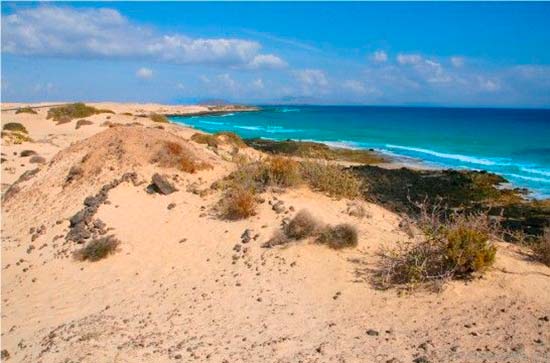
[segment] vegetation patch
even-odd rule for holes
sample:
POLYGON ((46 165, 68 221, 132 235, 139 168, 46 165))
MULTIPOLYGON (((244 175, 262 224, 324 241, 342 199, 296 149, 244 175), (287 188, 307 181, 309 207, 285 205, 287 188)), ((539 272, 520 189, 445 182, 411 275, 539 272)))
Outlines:
POLYGON ((329 160, 335 160, 368 164, 379 163, 388 161, 378 153, 373 150, 362 150, 330 147, 322 143, 298 141, 289 140, 283 141, 279 141, 260 139, 247 139, 245 141, 248 146, 267 153, 274 154, 279 154, 304 158, 309 158, 329 160))
POLYGON ((32 114, 37 114, 37 111, 30 107, 23 107, 16 110, 15 114, 25 113, 32 114))
POLYGON ((166 141, 161 146, 159 150, 150 162, 157 163, 162 167, 175 168, 179 170, 190 173, 194 173, 200 170, 211 168, 212 167, 208 163, 197 161, 191 154, 191 152, 184 148, 181 144, 170 141, 166 141))
POLYGON ((52 119, 59 122, 65 122, 78 118, 83 118, 91 116, 97 114, 105 113, 109 113, 114 114, 114 112, 110 110, 102 109, 98 109, 94 107, 85 105, 84 103, 75 103, 71 104, 60 106, 50 108, 47 115, 47 119, 52 119))
POLYGON ((164 115, 155 113, 151 113, 149 116, 150 119, 155 122, 160 123, 169 123, 169 122, 168 118, 164 115))
POLYGON ((380 268, 375 278, 375 284, 380 288, 401 287, 412 288, 420 286, 439 288, 449 279, 460 279, 469 278, 474 274, 482 273, 494 263, 496 248, 489 238, 493 235, 494 227, 485 214, 460 215, 456 214, 446 218, 434 213, 424 213, 417 223, 419 228, 424 233, 424 237, 421 241, 400 243, 397 247, 389 249, 385 248, 380 251, 380 268))
POLYGON ((225 131, 212 134, 196 133, 191 136, 191 140, 197 143, 201 144, 205 144, 211 147, 217 147, 224 143, 234 146, 238 148, 247 147, 246 143, 236 134, 232 132, 227 132, 225 131))
POLYGON ((2 130, 5 131, 20 132, 18 133, 28 134, 28 132, 24 125, 20 124, 22 123, 13 122, 9 122, 4 125, 2 130))
POLYGON ((109 256, 117 251, 121 242, 112 235, 109 236, 103 237, 91 241, 84 247, 74 252, 74 258, 79 261, 89 261, 93 262, 98 261, 109 256))
POLYGON ((247 218, 256 214, 256 209, 257 203, 255 194, 252 190, 236 186, 226 191, 220 203, 221 216, 225 219, 232 220, 238 220, 247 218))
POLYGON ((358 243, 358 236, 357 229, 353 226, 349 224, 339 224, 335 226, 328 226, 323 228, 320 232, 317 238, 317 242, 329 246, 330 248, 337 249, 356 247, 358 243))
POLYGON ((537 241, 532 244, 532 249, 534 258, 544 264, 550 267, 550 228, 546 228, 544 233, 537 241))
POLYGON ((358 197, 366 187, 355 174, 340 165, 323 161, 305 161, 301 163, 301 173, 304 178, 312 189, 318 191, 325 193, 329 196, 339 198, 343 197, 351 199, 358 197))
POLYGON ((265 248, 270 248, 275 246, 284 245, 290 242, 304 239, 312 237, 315 238, 316 243, 326 245, 334 249, 339 249, 353 247, 357 246, 358 242, 358 235, 357 230, 354 226, 347 224, 341 224, 334 226, 323 225, 306 210, 301 210, 287 223, 283 226, 282 230, 276 232, 271 239, 261 246, 265 248))

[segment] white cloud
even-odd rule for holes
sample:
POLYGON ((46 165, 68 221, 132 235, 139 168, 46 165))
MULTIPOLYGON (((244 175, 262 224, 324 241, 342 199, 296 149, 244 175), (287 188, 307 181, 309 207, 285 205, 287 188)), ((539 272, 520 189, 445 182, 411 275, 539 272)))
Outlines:
POLYGON ((261 78, 254 80, 252 83, 252 87, 258 89, 262 89, 264 88, 264 84, 262 79, 261 78))
POLYGON ((232 89, 235 89, 238 85, 236 81, 227 73, 225 73, 217 76, 217 80, 222 84, 222 86, 232 89))
POLYGON ((162 34, 152 29, 134 24, 116 10, 110 9, 79 9, 46 5, 33 8, 17 9, 15 13, 2 17, 2 51, 13 54, 76 57, 152 59, 181 64, 211 64, 247 67, 279 67, 286 64, 282 59, 274 55, 260 53, 261 45, 257 42, 244 39, 208 38, 193 38, 180 34, 162 34))
POLYGON ((355 93, 362 94, 366 93, 366 89, 363 83, 359 81, 355 80, 347 80, 343 82, 342 87, 355 93))
POLYGON ((479 86, 482 91, 490 92, 494 92, 499 91, 501 87, 499 81, 495 79, 490 79, 482 77, 478 77, 479 86))
POLYGON ((255 56, 249 64, 249 67, 254 69, 263 68, 278 69, 283 68, 287 66, 286 62, 280 58, 272 54, 261 54, 255 56))
POLYGON ((136 72, 136 76, 141 79, 151 79, 153 76, 153 72, 152 70, 148 68, 142 67, 143 68, 139 68, 136 72))
POLYGON ((451 63, 454 67, 459 68, 463 66, 465 62, 464 57, 454 56, 450 58, 451 63))
POLYGON ((379 63, 383 63, 387 61, 388 60, 388 56, 386 52, 382 50, 378 50, 373 53, 371 57, 375 62, 379 63))
POLYGON ((419 63, 423 60, 422 56, 421 56, 417 54, 398 54, 396 58, 398 63, 404 65, 414 65, 419 63))
POLYGON ((184 90, 185 88, 184 84, 180 82, 178 83, 177 83, 175 87, 180 90, 184 90))
POLYGON ((294 73, 298 79, 303 85, 310 86, 321 86, 323 87, 328 85, 328 81, 324 72, 320 70, 316 69, 304 69, 306 70, 295 71, 294 73))

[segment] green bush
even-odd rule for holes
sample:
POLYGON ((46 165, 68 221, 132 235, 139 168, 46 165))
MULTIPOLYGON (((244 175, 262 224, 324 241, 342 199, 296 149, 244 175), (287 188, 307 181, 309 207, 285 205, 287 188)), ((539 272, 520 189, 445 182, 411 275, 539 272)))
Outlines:
POLYGON ((202 144, 206 144, 212 147, 217 147, 223 143, 229 144, 239 148, 245 147, 247 146, 243 140, 236 134, 232 132, 223 131, 214 134, 196 133, 191 136, 191 140, 197 143, 202 144))
POLYGON ((468 278, 475 273, 482 273, 494 263, 496 252, 496 248, 490 240, 492 228, 485 215, 481 214, 462 216, 456 215, 446 218, 439 216, 432 218, 424 218, 418 222, 420 228, 425 234, 424 239, 418 242, 407 242, 398 244, 395 248, 383 248, 380 252, 380 265, 375 281, 380 287, 387 288, 397 286, 415 287, 425 285, 436 287, 440 287, 446 280, 456 278, 468 278))
POLYGON ((114 112, 110 110, 100 109, 87 105, 83 103, 75 103, 71 104, 65 105, 50 108, 47 115, 47 119, 52 119, 55 121, 59 121, 63 122, 69 120, 77 118, 83 118, 102 113, 110 113, 114 114, 114 112))

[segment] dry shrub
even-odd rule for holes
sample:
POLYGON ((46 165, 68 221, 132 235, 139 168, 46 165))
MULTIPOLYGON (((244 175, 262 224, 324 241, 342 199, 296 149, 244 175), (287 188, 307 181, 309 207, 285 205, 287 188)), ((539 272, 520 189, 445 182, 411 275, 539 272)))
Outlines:
POLYGON ((440 287, 446 280, 456 278, 469 278, 475 273, 482 273, 495 262, 496 247, 489 240, 494 229, 485 214, 459 215, 452 215, 448 217, 442 217, 435 214, 425 213, 424 217, 420 217, 418 224, 420 229, 425 233, 424 239, 420 241, 400 243, 397 247, 391 249, 385 248, 381 250, 380 255, 381 259, 380 266, 375 282, 379 287, 386 288, 398 286, 412 287, 425 286, 440 287))
POLYGON ((358 235, 357 230, 354 226, 347 224, 341 224, 334 226, 328 226, 322 229, 317 238, 317 243, 325 244, 331 248, 336 249, 346 248, 351 247, 356 247, 358 243, 358 235))
POLYGON ((120 241, 113 236, 112 235, 96 239, 91 241, 84 247, 74 252, 74 257, 76 260, 83 261, 87 260, 93 262, 100 260, 116 252, 120 243, 120 241))
POLYGON ((227 191, 220 202, 222 217, 229 220, 238 220, 247 218, 256 214, 256 200, 254 192, 249 189, 241 187, 234 187, 227 191))
POLYGON ((262 248, 271 248, 277 246, 286 245, 289 241, 289 240, 283 231, 277 230, 271 238, 266 242, 261 245, 262 248))
POLYGON ((5 131, 19 132, 20 133, 28 134, 28 132, 24 125, 20 124, 22 123, 13 122, 9 122, 4 125, 2 130, 5 131))
POLYGON ((26 113, 33 114, 37 114, 37 111, 30 107, 23 107, 16 110, 15 114, 26 113))
POLYGON ((129 112, 124 112, 122 113, 121 114, 121 115, 128 116, 133 116, 133 114, 129 112))
POLYGON ((78 129, 82 127, 82 126, 93 125, 93 122, 89 121, 90 120, 80 119, 82 120, 78 120, 76 124, 75 129, 78 129))
POLYGON ((360 180, 351 172, 339 165, 327 162, 315 161, 306 161, 301 163, 301 173, 303 177, 308 183, 312 189, 325 193, 332 197, 342 198, 343 197, 351 199, 355 198, 360 195, 362 186, 360 180))
POLYGON ((206 169, 212 167, 208 163, 196 161, 192 156, 190 152, 184 148, 181 144, 167 140, 161 147, 151 162, 157 163, 162 167, 176 168, 182 171, 190 173, 194 173, 199 170, 206 169))
POLYGON ((47 119, 52 119, 55 121, 62 121, 71 120, 77 118, 83 118, 102 113, 109 113, 114 114, 114 112, 110 110, 102 109, 98 109, 94 107, 85 105, 84 103, 74 103, 66 105, 54 107, 50 108, 47 115, 47 119))
POLYGON ((550 267, 550 228, 545 228, 543 236, 541 236, 539 240, 535 242, 532 246, 533 254, 536 259, 541 262, 550 267))
POLYGON ((309 237, 313 235, 318 231, 319 227, 319 222, 306 210, 300 210, 295 216, 285 227, 284 230, 285 235, 290 239, 297 240, 303 239, 309 237))
POLYGON ((201 144, 205 144, 211 147, 218 147, 219 143, 217 139, 214 135, 208 134, 198 133, 196 133, 191 136, 191 140, 197 143, 201 144))
POLYGON ((167 123, 169 122, 167 117, 164 115, 155 113, 151 113, 149 116, 150 119, 155 122, 160 123, 167 123))
POLYGON ((270 158, 265 162, 264 169, 264 173, 263 177, 266 185, 282 187, 289 187, 298 185, 301 181, 300 164, 292 159, 285 157, 276 156, 270 158))

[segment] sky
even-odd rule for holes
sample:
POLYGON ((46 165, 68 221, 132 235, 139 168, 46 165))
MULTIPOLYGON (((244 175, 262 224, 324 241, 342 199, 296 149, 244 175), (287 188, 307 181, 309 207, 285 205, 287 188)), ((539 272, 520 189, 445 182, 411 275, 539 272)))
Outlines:
POLYGON ((189 103, 215 99, 252 104, 292 103, 305 104, 395 105, 466 107, 513 107, 550 108, 550 3, 370 3, 362 2, 340 3, 280 3, 72 2, 54 3, 2 2, 1 84, 2 102, 72 101, 99 101, 189 103))

